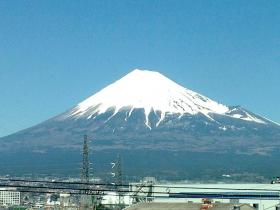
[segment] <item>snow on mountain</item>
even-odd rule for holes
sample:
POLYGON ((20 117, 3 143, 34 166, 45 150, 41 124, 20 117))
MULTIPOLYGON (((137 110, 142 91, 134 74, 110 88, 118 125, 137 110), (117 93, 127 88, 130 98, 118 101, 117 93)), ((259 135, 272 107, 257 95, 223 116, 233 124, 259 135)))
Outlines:
POLYGON ((144 110, 146 120, 145 123, 150 129, 149 122, 149 115, 152 111, 157 112, 158 110, 161 114, 160 118, 156 125, 157 127, 167 114, 181 114, 179 115, 189 114, 194 115, 199 113, 214 121, 210 114, 214 114, 225 115, 233 118, 260 123, 266 123, 266 121, 258 118, 243 110, 236 109, 232 109, 222 104, 216 102, 204 96, 183 87, 159 73, 152 71, 135 69, 119 80, 113 83, 80 103, 64 116, 64 118, 79 118, 81 117, 89 119, 97 115, 104 113, 110 109, 114 109, 114 113, 110 118, 112 117, 122 109, 128 109, 128 117, 130 116, 133 110, 141 108, 144 110))
MULTIPOLYGON (((94 152, 98 152, 104 161, 113 153, 121 151, 125 154, 129 151, 134 162, 143 160, 151 153, 156 160, 162 160, 162 154, 166 154, 165 151, 174 152, 183 154, 176 161, 185 160, 192 156, 194 160, 203 153, 207 152, 206 159, 211 157, 208 153, 216 154, 220 152, 224 154, 237 155, 244 154, 255 155, 272 154, 279 151, 280 141, 280 126, 239 106, 226 106, 181 86, 157 72, 134 70, 119 80, 106 87, 69 110, 39 124, 0 139, 0 150, 8 153, 17 151, 17 154, 42 151, 49 157, 59 157, 71 151, 80 151, 83 135, 87 135, 94 140, 94 152)), ((211 161, 218 161, 212 155, 211 161)), ((19 160, 24 155, 17 155, 19 160)))
POLYGON ((240 107, 235 107, 226 112, 226 115, 231 117, 243 120, 248 121, 259 123, 266 124, 266 122, 268 122, 275 123, 269 120, 264 118, 262 119, 259 118, 245 110, 240 107))

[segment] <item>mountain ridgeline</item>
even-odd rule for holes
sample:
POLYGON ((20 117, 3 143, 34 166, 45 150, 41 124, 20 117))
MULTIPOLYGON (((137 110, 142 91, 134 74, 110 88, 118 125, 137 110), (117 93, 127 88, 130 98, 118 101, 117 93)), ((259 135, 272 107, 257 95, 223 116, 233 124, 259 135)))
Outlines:
MULTIPOLYGON (((106 173, 106 166, 118 153, 122 154, 126 173, 131 176, 145 176, 152 175, 172 179, 193 179, 194 177, 219 179, 222 173, 243 174, 251 174, 255 177, 267 177, 280 174, 280 170, 272 164, 279 154, 278 149, 280 145, 280 128, 278 124, 238 106, 227 106, 216 102, 211 99, 181 86, 157 72, 142 70, 134 70, 119 80, 106 87, 69 110, 40 124, 0 139, 0 147, 3 157, 11 160, 15 163, 28 164, 31 170, 41 173, 64 173, 71 168, 73 173, 78 172, 78 167, 65 167, 70 164, 77 165, 82 144, 83 135, 86 134, 92 139, 91 146, 96 175, 106 173), (68 169, 62 170, 56 170, 52 165, 53 161, 68 169), (47 168, 40 168, 40 160, 45 164, 47 168), (268 165, 271 165, 269 175, 267 169, 268 165)), ((2 166, 3 170, 12 173, 28 173, 26 171, 2 166)))

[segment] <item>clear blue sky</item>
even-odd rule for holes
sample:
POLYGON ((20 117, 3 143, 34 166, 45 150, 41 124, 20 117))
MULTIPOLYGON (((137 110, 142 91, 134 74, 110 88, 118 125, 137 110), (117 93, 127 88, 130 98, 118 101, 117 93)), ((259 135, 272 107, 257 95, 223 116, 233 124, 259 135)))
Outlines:
POLYGON ((93 1, 59 0, 36 0, 32 1, 20 0, 1 0, 0 5, 0 137, 41 122, 72 107, 77 103, 135 68, 157 70, 186 87, 228 105, 239 105, 280 123, 280 1, 276 0, 267 1, 221 0, 202 1, 198 0, 189 1, 185 0, 121 0, 117 1, 97 0, 93 1))

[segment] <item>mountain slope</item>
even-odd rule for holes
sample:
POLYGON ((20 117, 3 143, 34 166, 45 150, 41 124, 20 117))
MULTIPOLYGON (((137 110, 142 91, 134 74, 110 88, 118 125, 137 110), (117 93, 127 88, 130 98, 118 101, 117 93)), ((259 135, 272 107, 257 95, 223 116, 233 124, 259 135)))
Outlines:
MULTIPOLYGON (((280 128, 278 124, 238 106, 227 106, 214 101, 209 98, 181 86, 157 72, 134 70, 119 80, 111 84, 66 112, 35 126, 0 139, 1 152, 9 152, 28 151, 32 154, 37 153, 47 153, 51 151, 75 152, 81 150, 82 136, 87 133, 93 141, 91 146, 97 154, 108 157, 108 151, 123 152, 128 151, 134 154, 130 158, 135 159, 137 153, 144 154, 148 151, 155 155, 160 151, 177 152, 187 155, 191 153, 208 154, 227 154, 239 156, 244 155, 269 155, 278 151, 280 144, 280 128)), ((142 162, 146 157, 139 155, 137 161, 142 162)), ((160 158, 153 155, 154 159, 160 158)))
MULTIPOLYGON (((66 112, 43 123, 10 136, 4 138, 5 145, 14 148, 17 142, 21 148, 26 140, 26 146, 30 148, 44 146, 57 147, 80 147, 79 139, 86 133, 94 137, 100 148, 115 148, 117 144, 118 147, 127 148, 130 144, 130 139, 140 139, 137 145, 131 145, 138 147, 143 144, 145 148, 149 148, 149 139, 158 139, 159 143, 157 148, 162 149, 166 149, 160 142, 168 138, 170 146, 167 149, 173 148, 174 149, 185 150, 176 141, 178 138, 183 141, 187 139, 191 139, 195 141, 203 137, 210 139, 218 139, 221 135, 224 138, 235 136, 235 138, 242 139, 241 145, 254 144, 256 139, 273 139, 278 133, 280 126, 277 124, 240 107, 236 106, 229 107, 214 101, 202 95, 181 86, 157 72, 136 69, 119 80, 115 82, 83 101, 73 108, 66 112), (121 144, 119 138, 126 139, 126 143, 121 144), (102 139, 115 140, 109 143, 102 139)), ((193 148, 192 144, 187 148, 193 148)), ((255 145, 256 148, 261 145, 255 145)), ((228 146, 233 143, 229 142, 228 146)), ((272 147, 270 143, 268 147, 272 147)))
POLYGON ((224 115, 243 120, 266 124, 269 120, 254 116, 245 111, 240 112, 238 109, 230 109, 226 106, 218 103, 208 98, 181 86, 157 72, 147 71, 142 71, 136 69, 122 78, 80 103, 67 113, 60 117, 63 121, 68 118, 85 118, 90 119, 104 113, 109 110, 114 110, 114 113, 109 117, 111 118, 118 112, 125 109, 128 110, 128 114, 127 118, 130 116, 134 109, 144 109, 145 117, 145 123, 150 129, 149 120, 149 114, 152 112, 160 112, 160 118, 156 125, 158 126, 165 117, 167 115, 179 114, 181 116, 185 114, 195 115, 196 114, 202 114, 210 119, 210 113, 224 115))

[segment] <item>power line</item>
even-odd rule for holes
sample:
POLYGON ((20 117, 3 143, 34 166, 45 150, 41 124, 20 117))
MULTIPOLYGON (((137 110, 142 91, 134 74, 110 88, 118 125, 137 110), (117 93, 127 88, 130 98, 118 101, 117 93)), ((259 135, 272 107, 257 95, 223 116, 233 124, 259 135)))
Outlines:
MULTIPOLYGON (((225 192, 223 193, 219 192, 215 193, 209 193, 189 192, 173 193, 163 192, 153 191, 153 194, 166 195, 171 198, 210 198, 208 197, 215 198, 228 198, 237 197, 242 199, 243 198, 256 198, 260 199, 269 198, 275 198, 279 199, 279 194, 263 194, 260 192, 257 194, 250 194, 250 192, 240 193, 225 192)), ((129 193, 133 193, 135 192, 140 193, 136 190, 125 190, 103 189, 81 188, 66 187, 62 187, 40 186, 19 185, 1 184, 0 184, 0 187, 24 188, 31 189, 38 189, 43 190, 41 189, 60 190, 67 190, 80 191, 79 195, 80 194, 96 194, 96 192, 103 192, 102 195, 105 192, 129 193)), ((18 189, 16 190, 21 191, 22 189, 18 189)), ((41 191, 34 191, 38 193, 41 191)), ((141 193, 148 193, 146 192, 140 192, 141 193)), ((154 197, 152 196, 145 196, 148 197, 154 197)), ((8 191, 10 190, 6 190, 4 191, 8 191)), ((26 191, 26 189, 23 189, 24 190, 26 191)), ((100 193, 99 194, 96 195, 100 195, 100 193)))
MULTIPOLYGON (((86 183, 82 182, 75 182, 61 181, 57 181, 37 180, 17 179, 0 179, 0 181, 22 182, 38 183, 57 184, 64 184, 83 185, 102 186, 107 186, 116 187, 114 186, 123 187, 129 187, 133 186, 138 187, 142 183, 136 184, 124 184, 120 185, 108 183, 94 183, 90 182, 86 183)), ((153 185, 153 187, 160 188, 164 188, 183 189, 201 189, 206 190, 204 189, 215 190, 229 190, 244 191, 249 190, 253 191, 254 190, 261 191, 276 192, 280 192, 280 189, 275 189, 255 188, 242 188, 244 189, 236 188, 216 187, 207 187, 181 186, 161 185, 153 185)), ((144 188, 150 186, 141 186, 144 188)))
MULTIPOLYGON (((0 191, 15 191, 29 193, 60 193, 53 190, 74 190, 68 192, 69 194, 84 195, 94 195, 105 196, 103 195, 120 196, 117 194, 111 194, 107 192, 129 193, 138 192, 138 191, 125 190, 117 191, 106 189, 96 189, 74 188, 67 188, 39 186, 35 186, 13 185, 0 185, 0 186, 5 187, 13 187, 10 189, 0 189, 0 191), (24 187, 28 189, 14 189, 17 187, 24 187), (42 189, 51 189, 46 191, 42 189)), ((279 194, 252 194, 246 193, 242 194, 220 193, 178 193, 155 192, 152 193, 158 195, 148 195, 150 196, 141 195, 142 197, 151 198, 207 198, 230 199, 232 198, 245 199, 262 199, 279 200, 279 194)), ((139 192, 142 193, 148 193, 146 192, 139 192)), ((130 196, 132 195, 127 195, 130 196)))

